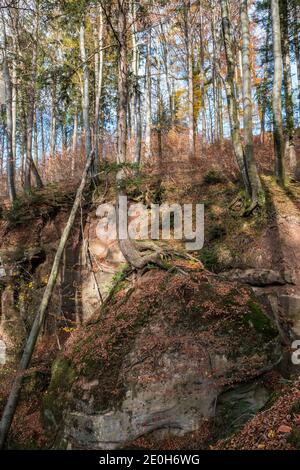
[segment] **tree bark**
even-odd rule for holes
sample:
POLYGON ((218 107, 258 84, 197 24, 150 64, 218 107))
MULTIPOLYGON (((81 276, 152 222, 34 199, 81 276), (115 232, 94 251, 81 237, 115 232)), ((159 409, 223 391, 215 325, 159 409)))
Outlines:
POLYGON ((292 5, 293 27, 293 38, 295 57, 296 61, 297 73, 298 95, 298 104, 299 120, 299 124, 300 122, 300 46, 299 39, 300 17, 300 9, 299 0, 292 0, 292 5))
POLYGON ((295 130, 294 126, 293 92, 292 81, 289 36, 289 25, 288 4, 288 0, 280 0, 280 7, 281 27, 282 39, 281 39, 283 63, 283 76, 284 84, 285 106, 286 124, 285 133, 285 161, 289 161, 290 165, 291 175, 294 179, 298 179, 300 176, 300 163, 298 157, 298 162, 295 148, 294 135, 295 130))
POLYGON ((248 0, 241 0, 240 7, 240 12, 242 31, 242 53, 243 101, 244 140, 245 150, 244 149, 245 160, 251 192, 251 196, 252 204, 264 205, 265 199, 254 156, 253 130, 252 103, 251 70, 250 72, 250 28, 248 12, 248 0))
POLYGON ((203 16, 201 3, 199 7, 200 9, 200 23, 199 27, 200 31, 199 30, 200 40, 200 83, 201 105, 201 111, 202 133, 202 151, 204 151, 207 138, 207 125, 206 118, 205 95, 205 69, 204 71, 205 63, 204 47, 203 40, 203 16))
POLYGON ((51 121, 50 142, 50 157, 54 158, 56 151, 56 133, 57 129, 56 108, 57 108, 56 91, 57 87, 56 82, 56 78, 54 75, 52 79, 51 90, 51 121))
POLYGON ((44 126, 43 111, 41 111, 40 116, 40 126, 41 142, 42 160, 43 169, 45 172, 46 158, 45 139, 44 132, 44 126))
POLYGON ((164 26, 162 22, 160 22, 161 41, 163 60, 164 72, 165 70, 166 85, 168 98, 170 115, 170 125, 172 128, 174 121, 174 115, 173 94, 172 85, 170 80, 169 65, 169 55, 167 46, 167 42, 165 33, 164 26))
POLYGON ((132 92, 133 102, 133 113, 132 117, 133 127, 134 149, 134 153, 133 158, 135 164, 139 167, 141 158, 141 131, 142 127, 141 122, 141 102, 139 78, 138 76, 139 70, 140 55, 139 53, 137 41, 137 6, 136 2, 132 0, 131 4, 132 40, 132 66, 133 88, 132 92))
POLYGON ((191 159, 195 157, 195 130, 194 107, 194 92, 193 69, 193 49, 192 45, 191 24, 191 4, 190 0, 184 0, 184 24, 185 40, 187 61, 188 81, 188 119, 189 145, 188 154, 191 159))
POLYGON ((268 8, 269 18, 268 16, 266 34, 265 48, 263 74, 263 81, 259 91, 259 100, 261 108, 261 142, 263 143, 265 142, 266 120, 267 103, 267 99, 269 72, 269 54, 270 44, 269 46, 270 40, 270 25, 271 27, 270 18, 270 8, 268 8))
POLYGON ((145 113, 146 117, 145 132, 145 159, 148 160, 151 156, 151 138, 152 116, 152 101, 151 94, 152 90, 151 67, 151 27, 148 34, 147 50, 146 65, 146 75, 145 98, 145 103, 146 109, 145 113))
POLYGON ((12 87, 10 73, 7 61, 6 51, 5 49, 3 56, 3 72, 5 87, 5 93, 6 115, 6 125, 7 147, 7 181, 9 197, 12 204, 16 200, 15 177, 15 166, 13 152, 13 132, 12 109, 12 87))
POLYGON ((75 163, 77 147, 78 133, 78 112, 77 107, 76 107, 74 115, 73 131, 72 142, 72 157, 71 172, 72 176, 74 176, 75 168, 75 163))
POLYGON ((280 23, 279 0, 271 0, 271 7, 273 31, 273 44, 274 66, 273 99, 272 97, 273 108, 274 130, 275 167, 275 173, 278 183, 283 186, 285 185, 284 151, 284 143, 282 119, 282 109, 281 94, 283 73, 282 69, 283 65, 281 46, 281 30, 280 23))
POLYGON ((35 110, 34 113, 34 126, 33 124, 34 130, 34 162, 37 168, 39 161, 38 142, 38 135, 37 116, 37 110, 35 110))
POLYGON ((26 142, 26 157, 25 162, 24 185, 25 190, 30 190, 31 186, 31 172, 32 172, 38 189, 42 188, 43 184, 40 176, 32 157, 32 144, 34 120, 34 114, 36 98, 36 89, 37 67, 38 46, 39 36, 39 5, 36 12, 35 23, 35 33, 33 50, 32 54, 31 73, 31 83, 29 87, 27 98, 28 102, 27 103, 26 142))
MULTIPOLYGON (((89 106, 89 73, 86 55, 85 42, 85 29, 83 21, 80 27, 80 51, 83 70, 84 79, 83 88, 82 105, 83 115, 83 122, 85 138, 85 153, 87 159, 91 151, 91 134, 90 129, 89 106)), ((92 168, 92 173, 94 173, 94 168, 92 168)))
POLYGON ((157 128, 158 150, 158 156, 159 166, 161 166, 163 157, 162 140, 162 108, 161 87, 161 61, 159 56, 157 56, 157 87, 156 85, 157 91, 157 123, 156 128, 157 128))
POLYGON ((247 195, 252 194, 244 158, 244 153, 240 136, 240 125, 238 115, 238 103, 235 92, 234 80, 235 72, 235 64, 236 62, 233 51, 233 44, 231 27, 231 23, 229 17, 228 5, 227 0, 221 0, 222 20, 222 26, 224 43, 227 66, 227 75, 225 85, 227 98, 231 132, 234 152, 241 174, 247 195))
POLYGON ((99 128, 100 106, 102 96, 103 80, 104 51, 103 49, 104 35, 104 22, 103 13, 101 5, 98 6, 99 25, 98 30, 95 31, 95 35, 96 39, 95 44, 96 49, 95 60, 95 105, 94 128, 94 138, 95 160, 95 164, 97 167, 99 160, 99 128))

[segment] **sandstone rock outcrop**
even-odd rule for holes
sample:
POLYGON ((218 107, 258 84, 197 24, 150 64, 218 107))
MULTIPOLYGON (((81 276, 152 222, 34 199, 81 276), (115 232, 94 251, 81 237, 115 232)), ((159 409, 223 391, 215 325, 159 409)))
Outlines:
MULTIPOLYGON (((80 332, 71 336, 64 355, 59 358, 53 369, 52 379, 44 403, 44 416, 49 425, 63 430, 60 443, 70 448, 89 448, 110 449, 122 447, 141 436, 183 435, 199 429, 203 420, 213 418, 216 413, 218 398, 225 390, 234 389, 273 368, 280 359, 280 344, 276 327, 256 303, 250 290, 220 279, 191 265, 187 275, 157 271, 149 271, 133 287, 123 284, 103 312, 80 332)), ((264 404, 264 395, 260 395, 262 401, 257 403, 264 404)))

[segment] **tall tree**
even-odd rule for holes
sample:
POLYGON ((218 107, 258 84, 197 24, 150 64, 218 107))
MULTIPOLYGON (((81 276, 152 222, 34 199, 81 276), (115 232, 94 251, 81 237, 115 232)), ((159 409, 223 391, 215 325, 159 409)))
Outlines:
POLYGON ((288 4, 288 0, 280 0, 280 8, 282 44, 283 71, 285 102, 286 125, 285 134, 285 160, 290 162, 291 173, 294 178, 300 177, 300 173, 299 160, 297 163, 297 156, 295 148, 294 135, 294 115, 292 78, 291 67, 290 49, 289 40, 289 23, 288 4))
POLYGON ((299 39, 300 21, 300 9, 299 0, 291 0, 292 21, 293 33, 293 41, 294 47, 295 57, 297 72, 297 80, 298 88, 297 86, 298 96, 298 102, 299 122, 300 125, 300 43, 299 39))
POLYGON ((149 159, 151 156, 151 136, 152 114, 152 97, 151 99, 152 92, 152 88, 151 65, 151 47, 152 43, 151 39, 152 31, 150 27, 148 34, 147 42, 146 63, 145 68, 146 66, 146 73, 145 96, 145 121, 146 119, 145 128, 145 159, 149 159))
POLYGON ((13 132, 12 109, 12 87, 10 73, 7 59, 7 55, 6 48, 4 48, 3 55, 3 72, 5 87, 5 93, 6 115, 6 125, 7 147, 7 180, 9 196, 11 202, 13 203, 16 199, 15 179, 14 172, 14 166, 13 143, 13 132))
POLYGON ((96 166, 99 159, 99 129, 100 107, 102 97, 103 81, 104 52, 104 21, 102 8, 99 3, 97 10, 97 16, 95 30, 95 93, 95 105, 94 128, 94 141, 95 161, 96 166), (99 22, 98 27, 97 26, 97 21, 99 22))
MULTIPOLYGON (((87 160, 91 152, 91 141, 90 118, 89 114, 90 110, 89 89, 89 71, 86 53, 85 40, 85 29, 84 18, 83 18, 80 25, 80 52, 82 64, 83 72, 83 81, 82 104, 82 111, 84 131, 85 143, 85 151, 86 158, 87 160)), ((92 168, 92 172, 94 172, 94 168, 92 168)))
POLYGON ((34 12, 34 23, 35 21, 33 44, 32 55, 29 73, 29 82, 27 88, 27 104, 26 135, 26 152, 24 178, 24 189, 28 191, 31 187, 31 172, 35 179, 37 188, 42 188, 43 184, 37 168, 33 160, 32 153, 33 132, 35 107, 36 101, 36 91, 38 50, 40 19, 40 4, 38 0, 35 5, 36 8, 34 12))
POLYGON ((191 0, 184 0, 184 27, 185 39, 186 55, 187 65, 188 87, 188 117, 189 139, 189 157, 194 159, 195 153, 195 130, 194 107, 194 91, 193 68, 193 47, 192 43, 191 20, 191 0))
POLYGON ((233 43, 231 22, 230 22, 228 5, 227 0, 221 0, 222 24, 225 51, 227 66, 227 75, 225 83, 227 98, 230 123, 231 133, 235 156, 239 167, 247 194, 251 196, 251 187, 249 181, 244 157, 244 153, 240 135, 240 126, 238 114, 238 101, 236 96, 235 81, 235 65, 234 48, 233 43))
POLYGON ((243 96, 243 113, 244 129, 245 161, 250 185, 252 205, 263 205, 265 199, 254 156, 253 129, 252 104, 252 90, 251 81, 250 58, 250 29, 248 11, 248 0, 241 0, 240 7, 240 12, 242 31, 242 60, 243 96))
POLYGON ((281 94, 283 75, 283 66, 281 46, 281 32, 280 21, 279 0, 271 0, 271 8, 273 31, 273 44, 274 66, 273 97, 273 101, 274 135, 275 161, 275 172, 277 180, 280 185, 284 186, 285 182, 284 153, 284 142, 282 118, 282 107, 281 94))

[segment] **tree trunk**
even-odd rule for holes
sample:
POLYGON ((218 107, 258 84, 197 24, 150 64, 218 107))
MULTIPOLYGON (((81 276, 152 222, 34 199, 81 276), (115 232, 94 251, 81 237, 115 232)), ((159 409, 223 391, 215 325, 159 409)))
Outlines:
POLYGON ((34 162, 37 167, 39 162, 38 147, 38 135, 37 116, 37 110, 35 110, 34 115, 34 162))
POLYGON ((294 179, 298 179, 300 176, 300 165, 299 158, 297 162, 294 138, 294 120, 293 97, 291 66, 289 38, 289 27, 288 4, 288 0, 280 0, 281 31, 282 37, 281 44, 282 48, 283 66, 284 89, 285 99, 285 113, 286 117, 285 140, 285 161, 289 161, 290 165, 291 175, 294 179))
POLYGON ((222 83, 221 79, 218 79, 217 81, 218 101, 218 119, 219 137, 222 143, 224 135, 224 129, 223 118, 224 120, 223 112, 223 108, 222 89, 222 83))
POLYGON ((158 156, 159 166, 161 166, 162 162, 163 155, 162 144, 162 109, 161 88, 161 62, 159 57, 157 57, 157 127, 158 149, 158 156))
POLYGON ((281 42, 280 14, 279 11, 279 0, 271 0, 272 21, 273 27, 273 44, 274 66, 273 97, 272 104, 273 102, 274 132, 275 164, 275 173, 278 183, 283 186, 285 185, 284 152, 284 144, 282 118, 282 108, 281 95, 283 71, 282 72, 283 63, 282 59, 281 42))
POLYGON ((75 163, 77 147, 78 133, 78 112, 77 107, 76 107, 74 115, 73 131, 72 142, 72 157, 71 172, 72 176, 74 176, 75 168, 75 163))
POLYGON ((6 115, 6 124, 7 146, 7 181, 9 196, 11 203, 15 202, 16 197, 15 182, 14 169, 13 142, 13 132, 12 109, 12 87, 10 73, 7 61, 6 52, 4 50, 3 59, 3 74, 5 86, 5 93, 6 115))
POLYGON ((254 156, 253 130, 252 103, 251 70, 250 72, 250 29, 248 13, 248 0, 241 0, 240 8, 240 12, 242 31, 242 53, 243 101, 243 113, 244 129, 245 161, 247 168, 248 177, 250 185, 252 205, 264 205, 265 200, 254 156))
MULTIPOLYGON (((80 30, 80 51, 83 70, 84 79, 83 88, 82 105, 83 115, 83 122, 85 138, 85 154, 87 159, 91 151, 91 134, 90 130, 89 107, 89 73, 86 55, 85 44, 85 28, 83 23, 81 23, 80 30)), ((94 173, 94 169, 92 166, 92 173, 94 173)))
POLYGON ((53 77, 52 81, 51 90, 51 122, 50 143, 50 157, 54 158, 56 151, 56 133, 57 129, 56 109, 57 105, 56 94, 56 77, 53 77))
POLYGON ((214 142, 219 140, 219 132, 218 109, 218 92, 217 88, 216 65, 216 40, 215 36, 216 34, 215 15, 213 11, 212 14, 211 28, 212 36, 212 60, 211 64, 212 74, 212 78, 213 100, 213 117, 214 121, 213 128, 213 137, 212 141, 214 142))
POLYGON ((101 5, 98 6, 99 18, 99 25, 98 30, 95 31, 96 40, 95 43, 96 50, 95 59, 95 106, 94 129, 94 140, 95 160, 95 164, 97 167, 99 160, 99 126, 100 106, 102 95, 103 79, 104 49, 103 51, 104 28, 104 24, 103 13, 101 5))
MULTIPOLYGON (((16 162, 16 142, 17 120, 17 73, 16 60, 14 57, 12 65, 12 149, 14 162, 16 162)), ((16 49, 14 45, 14 53, 16 53, 16 49)))
POLYGON ((205 69, 204 71, 205 65, 204 47, 203 40, 203 18, 202 9, 200 3, 200 22, 199 29, 200 29, 199 33, 200 37, 200 83, 201 105, 201 110, 202 132, 202 151, 204 151, 207 138, 207 126, 206 119, 205 96, 205 69))
MULTIPOLYGON (((127 56, 126 27, 127 29, 126 13, 119 7, 118 16, 118 34, 119 46, 118 69, 118 125, 117 130, 118 134, 117 151, 117 163, 122 165, 126 162, 127 144, 127 119, 126 119, 128 99, 127 82, 128 69, 127 62, 127 56)), ((123 177, 123 170, 117 174, 117 178, 119 179, 123 177)))
POLYGON ((166 81, 166 85, 169 105, 170 117, 170 124, 172 128, 174 121, 174 115, 173 96, 173 92, 171 83, 170 79, 169 66, 169 55, 167 45, 166 34, 165 36, 164 26, 162 22, 160 22, 161 40, 162 51, 163 59, 163 64, 165 73, 166 81))
POLYGON ((251 189, 244 159, 244 154, 240 134, 240 125, 238 115, 238 104, 235 92, 234 80, 235 72, 235 64, 236 62, 233 51, 233 46, 231 26, 229 15, 227 0, 221 0, 222 18, 222 26, 224 43, 227 66, 227 75, 225 85, 227 98, 231 132, 235 156, 241 173, 247 195, 251 195, 251 189))
POLYGON ((293 27, 293 38, 295 57, 296 61, 297 73, 298 95, 298 103, 299 109, 298 107, 299 117, 299 125, 300 123, 300 48, 299 39, 300 17, 300 9, 299 0, 292 0, 292 5, 293 27))
POLYGON ((152 90, 151 67, 151 28, 148 35, 147 49, 146 68, 145 105, 146 107, 145 116, 146 114, 145 135, 145 159, 148 160, 151 156, 151 138, 152 116, 152 103, 151 96, 152 90))
POLYGON ((40 118, 40 126, 41 142, 42 160, 43 168, 45 172, 46 158, 45 142, 44 131, 44 125, 43 112, 41 109, 40 118))
POLYGON ((34 43, 32 56, 31 71, 31 83, 29 84, 29 88, 27 98, 27 115, 26 130, 27 140, 25 165, 24 182, 24 187, 26 191, 30 190, 31 186, 31 172, 32 172, 38 189, 42 188, 43 184, 36 166, 33 160, 32 155, 32 143, 34 120, 34 116, 36 97, 36 87, 37 65, 38 46, 39 36, 39 11, 36 11, 36 18, 34 43))
MULTIPOLYGON (((268 17, 267 23, 266 36, 265 49, 263 79, 262 85, 259 92, 260 99, 259 99, 261 107, 261 142, 264 143, 265 141, 266 122, 267 100, 267 94, 268 90, 267 89, 268 85, 269 73, 269 60, 270 26, 271 26, 270 21, 270 17, 268 17)), ((268 8, 268 14, 270 11, 268 8)))
POLYGON ((133 161, 136 165, 140 166, 141 154, 141 101, 139 79, 138 75, 139 71, 139 66, 140 56, 138 48, 137 39, 137 6, 136 2, 132 0, 131 5, 132 27, 132 65, 133 87, 133 94, 132 92, 133 100, 133 127, 134 149, 133 161))
POLYGON ((185 40, 187 61, 188 79, 188 118, 189 140, 189 158, 195 158, 195 131, 194 108, 194 93, 193 70, 193 50, 192 43, 190 11, 191 5, 190 0, 184 0, 184 24, 185 40))

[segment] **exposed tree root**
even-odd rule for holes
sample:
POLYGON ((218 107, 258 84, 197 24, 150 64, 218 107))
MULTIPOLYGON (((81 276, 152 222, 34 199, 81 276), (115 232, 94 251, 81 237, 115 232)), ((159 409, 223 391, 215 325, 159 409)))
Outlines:
POLYGON ((138 269, 142 269, 148 264, 154 264, 160 267, 163 267, 162 259, 163 253, 154 243, 150 242, 149 243, 145 242, 138 243, 128 239, 125 240, 120 240, 119 242, 120 248, 126 260, 133 268, 138 269), (146 252, 146 254, 141 254, 142 252, 146 252))
POLYGON ((253 201, 250 206, 246 207, 242 213, 242 216, 245 217, 249 217, 255 210, 260 208, 261 207, 258 201, 253 201))

